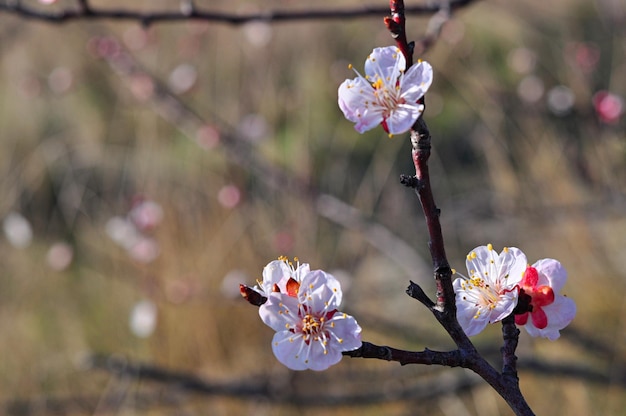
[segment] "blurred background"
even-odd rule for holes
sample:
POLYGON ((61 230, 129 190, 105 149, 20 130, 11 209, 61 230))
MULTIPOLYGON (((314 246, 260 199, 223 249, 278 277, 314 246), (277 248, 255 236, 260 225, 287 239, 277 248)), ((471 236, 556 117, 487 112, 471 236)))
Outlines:
MULTIPOLYGON (((324 373, 288 371, 272 356, 270 341, 274 333, 239 295, 239 283, 254 284, 266 264, 280 255, 292 256, 337 275, 345 291, 342 309, 356 317, 367 341, 410 350, 454 348, 423 305, 404 295, 410 278, 434 295, 425 225, 415 193, 399 184, 399 174, 414 174, 408 137, 388 138, 380 128, 359 136, 337 107, 337 86, 352 75, 348 63, 360 70, 372 48, 394 44, 379 17, 233 25, 195 21, 158 23, 146 27, 135 21, 80 20, 58 25, 23 18, 0 9, 0 413, 14 415, 313 415, 511 415, 510 409, 484 382, 463 370, 347 358, 324 373)), ((626 4, 618 0, 487 1, 457 9, 432 48, 421 57, 434 65, 435 81, 427 96, 426 120, 433 136, 432 178, 451 265, 462 271, 466 254, 477 245, 518 246, 532 262, 545 257, 560 259, 570 274, 564 293, 577 301, 578 315, 559 340, 532 339, 522 330, 518 352, 522 390, 537 415, 624 415, 626 372, 626 115, 626 4)), ((197 0, 194 4, 205 10, 245 13, 359 6, 361 1, 197 0)), ((144 12, 181 9, 177 0, 132 1, 93 0, 92 7, 123 8, 144 12)), ((477 347, 498 367, 501 329, 494 325, 475 338, 477 347)), ((429 16, 408 16, 409 39, 420 40, 429 25, 429 16)), ((75 2, 60 0, 51 5, 25 0, 20 3, 47 12, 76 7, 75 2)))

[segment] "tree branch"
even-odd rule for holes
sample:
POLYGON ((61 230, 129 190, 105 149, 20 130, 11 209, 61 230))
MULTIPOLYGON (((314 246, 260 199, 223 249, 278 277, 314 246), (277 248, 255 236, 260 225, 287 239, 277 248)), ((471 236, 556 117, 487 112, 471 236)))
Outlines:
MULTIPOLYGON (((79 7, 72 9, 68 8, 61 11, 45 11, 40 7, 36 8, 28 6, 19 1, 6 0, 0 4, 0 10, 24 18, 43 21, 51 23, 63 23, 75 20, 128 20, 140 22, 144 25, 161 22, 172 22, 193 20, 235 25, 239 25, 257 21, 277 23, 282 22, 310 20, 340 20, 385 15, 389 9, 384 7, 365 5, 357 7, 340 9, 316 9, 296 11, 270 10, 258 13, 252 13, 244 14, 201 10, 189 3, 178 12, 168 11, 158 11, 142 12, 124 9, 107 9, 91 7, 86 0, 79 1, 79 7)), ((441 9, 437 2, 428 2, 427 4, 411 6, 404 9, 405 14, 424 15, 435 13, 441 9)), ((450 9, 462 8, 475 0, 454 0, 450 2, 450 9)))

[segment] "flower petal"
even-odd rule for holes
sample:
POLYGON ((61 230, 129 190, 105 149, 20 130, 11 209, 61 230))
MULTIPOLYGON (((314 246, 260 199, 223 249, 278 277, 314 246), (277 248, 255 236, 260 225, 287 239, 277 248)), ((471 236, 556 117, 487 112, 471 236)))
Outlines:
POLYGON ((269 293, 268 299, 264 304, 259 307, 259 315, 264 323, 276 331, 283 331, 287 328, 293 327, 297 324, 299 319, 298 314, 299 303, 297 298, 277 292, 269 293))
POLYGON ((510 289, 519 284, 522 279, 528 263, 525 254, 519 249, 515 247, 509 247, 499 255, 500 270, 507 270, 506 276, 506 287, 510 289))
POLYGON ((576 306, 573 300, 564 296, 557 296, 555 302, 542 308, 548 317, 548 325, 542 329, 537 328, 529 322, 525 327, 526 331, 533 337, 543 337, 552 340, 556 340, 561 336, 559 331, 566 327, 572 321, 576 314, 576 306))
POLYGON ((543 329, 547 327, 548 323, 548 318, 543 308, 539 307, 540 308, 535 308, 531 313, 530 312, 531 316, 532 325, 538 329, 543 329))
POLYGON ((415 122, 422 113, 424 109, 424 105, 408 105, 404 104, 399 106, 391 112, 390 116, 385 120, 388 133, 393 134, 401 134, 409 131, 415 122))
POLYGON ((489 321, 488 314, 478 313, 479 309, 478 305, 468 295, 462 286, 464 279, 458 278, 453 281, 453 286, 456 293, 457 318, 462 328, 468 336, 472 336, 478 334, 485 328, 489 321))
POLYGON ((564 285, 567 279, 567 272, 560 262, 554 259, 543 259, 538 261, 533 265, 537 270, 539 274, 539 278, 538 285, 550 285, 555 293, 559 293, 561 289, 564 285))
POLYGON ((400 81, 400 88, 402 92, 402 96, 408 103, 415 103, 424 95, 431 85, 433 80, 433 70, 431 65, 427 62, 421 61, 408 69, 400 81))
POLYGON ((272 341, 272 347, 274 354, 279 361, 287 367, 293 370, 304 370, 310 367, 306 363, 309 356, 309 347, 303 342, 301 334, 294 334, 288 331, 280 331, 275 334, 272 341))
POLYGON ((335 310, 340 306, 342 298, 342 293, 340 284, 335 277, 321 270, 314 270, 306 275, 302 282, 299 294, 299 298, 302 304, 306 303, 310 310, 315 313, 329 310, 335 310))
POLYGON ((272 293, 272 289, 275 284, 280 287, 285 285, 291 274, 289 267, 284 261, 280 260, 274 260, 264 267, 262 275, 263 277, 262 288, 266 295, 272 293))
POLYGON ((365 61, 365 73, 369 80, 373 82, 380 78, 386 83, 395 83, 398 78, 405 69, 406 65, 406 60, 398 47, 394 46, 390 46, 384 47, 375 48, 365 61))
POLYGON ((332 332, 333 338, 330 340, 331 344, 337 343, 337 348, 341 351, 350 351, 358 348, 362 346, 361 335, 361 328, 353 317, 344 313, 338 312, 330 319, 328 323, 332 328, 332 332))
POLYGON ((356 123, 355 128, 360 134, 375 127, 382 123, 383 119, 383 108, 371 104, 376 100, 373 87, 363 78, 359 77, 354 79, 344 81, 340 86, 338 92, 338 104, 344 115, 348 120, 356 123))

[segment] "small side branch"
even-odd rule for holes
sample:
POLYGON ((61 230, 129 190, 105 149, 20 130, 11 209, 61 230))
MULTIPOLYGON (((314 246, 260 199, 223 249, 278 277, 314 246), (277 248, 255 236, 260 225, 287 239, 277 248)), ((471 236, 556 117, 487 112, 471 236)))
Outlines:
POLYGON ((451 367, 467 367, 466 357, 458 350, 443 352, 426 349, 419 352, 402 350, 386 346, 380 346, 367 342, 363 342, 361 347, 355 350, 343 352, 343 356, 349 356, 355 358, 371 358, 397 362, 403 365, 412 364, 435 365, 439 365, 451 367))

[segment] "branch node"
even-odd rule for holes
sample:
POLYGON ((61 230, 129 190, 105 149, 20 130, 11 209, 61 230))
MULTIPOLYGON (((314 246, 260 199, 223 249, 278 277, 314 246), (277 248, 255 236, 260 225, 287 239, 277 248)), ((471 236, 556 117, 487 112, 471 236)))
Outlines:
POLYGON ((414 175, 408 175, 402 174, 400 177, 400 183, 407 187, 415 189, 419 188, 421 183, 419 179, 414 175))

